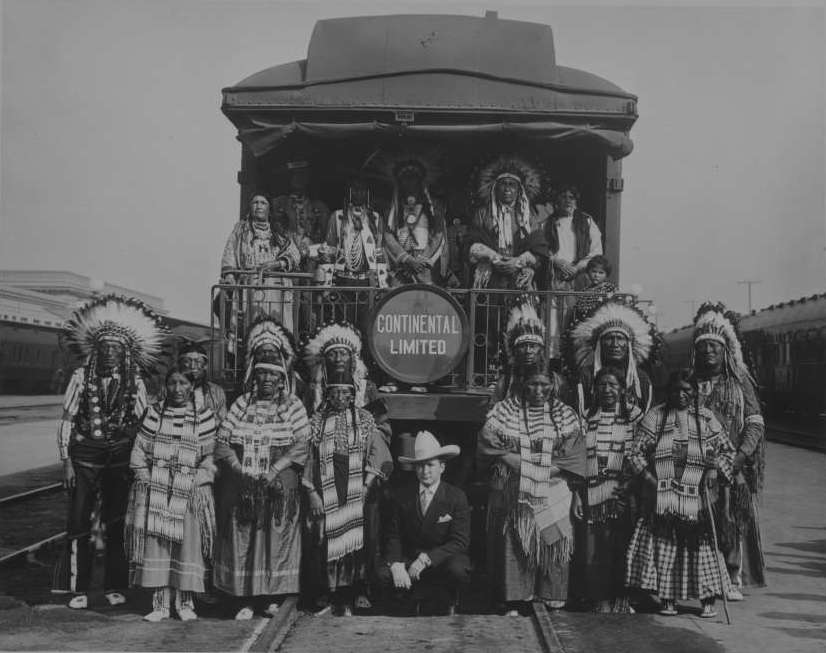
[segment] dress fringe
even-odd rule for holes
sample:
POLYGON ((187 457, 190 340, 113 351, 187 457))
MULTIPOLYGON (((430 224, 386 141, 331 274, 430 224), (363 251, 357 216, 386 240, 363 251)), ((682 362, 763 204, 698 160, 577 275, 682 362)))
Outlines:
POLYGON ((197 488, 193 498, 194 506, 199 525, 201 540, 202 554, 206 562, 211 563, 213 559, 216 528, 216 518, 214 504, 213 494, 211 485, 202 485, 197 488))
POLYGON ((540 569, 544 575, 550 578, 553 568, 569 562, 573 551, 573 537, 563 535, 552 544, 543 543, 541 534, 538 530, 533 512, 526 506, 518 505, 516 514, 510 519, 510 524, 525 560, 530 567, 540 569))
POLYGON ((137 564, 142 564, 144 557, 144 548, 146 537, 146 526, 150 489, 150 484, 142 481, 135 480, 131 487, 124 528, 124 544, 126 559, 137 564))

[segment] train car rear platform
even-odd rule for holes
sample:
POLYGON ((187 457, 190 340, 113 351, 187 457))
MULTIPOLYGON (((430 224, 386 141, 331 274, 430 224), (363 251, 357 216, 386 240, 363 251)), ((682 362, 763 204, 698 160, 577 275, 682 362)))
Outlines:
MULTIPOLYGON (((91 609, 77 612, 64 607, 65 597, 49 594, 50 571, 56 548, 46 547, 34 555, 0 567, 0 650, 269 650, 300 651, 332 650, 365 653, 382 650, 475 651, 495 650, 584 652, 607 650, 615 651, 687 653, 691 651, 741 653, 753 650, 807 652, 822 651, 826 641, 826 530, 824 454, 772 442, 768 446, 768 472, 762 511, 762 531, 768 569, 768 588, 747 589, 745 602, 729 604, 733 625, 726 625, 720 601, 717 619, 699 619, 699 606, 693 602, 678 604, 680 615, 672 618, 644 612, 633 615, 602 615, 562 611, 548 613, 543 631, 531 617, 507 618, 492 614, 459 614, 453 617, 423 617, 395 618, 382 616, 318 617, 285 608, 282 618, 235 622, 221 606, 200 606, 198 622, 184 623, 174 620, 152 625, 140 619, 150 608, 149 592, 131 591, 128 606, 109 607, 100 593, 93 594, 91 609)), ((465 609, 470 611, 476 601, 468 600, 465 609)))

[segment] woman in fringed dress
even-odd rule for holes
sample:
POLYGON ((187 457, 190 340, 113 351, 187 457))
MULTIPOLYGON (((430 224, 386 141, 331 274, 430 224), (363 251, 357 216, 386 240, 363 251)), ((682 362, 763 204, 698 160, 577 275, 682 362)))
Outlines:
POLYGON ((573 542, 570 511, 579 504, 579 496, 573 491, 582 481, 585 471, 585 449, 578 418, 572 410, 553 395, 557 384, 544 363, 536 363, 519 371, 523 381, 521 397, 508 397, 494 405, 480 434, 478 447, 480 456, 492 464, 492 468, 487 520, 487 558, 491 582, 498 599, 504 601, 508 616, 518 616, 521 603, 541 599, 554 609, 564 606, 568 593, 568 567, 573 542))
POLYGON ((311 518, 318 521, 316 528, 311 529, 315 542, 310 550, 312 558, 307 565, 313 576, 311 584, 321 591, 331 591, 333 604, 343 616, 352 616, 353 599, 357 590, 363 592, 367 569, 365 557, 365 498, 377 477, 385 479, 392 469, 392 458, 372 415, 367 410, 354 406, 355 388, 352 377, 348 373, 333 374, 327 377, 325 402, 311 420, 309 454, 303 481, 308 490, 311 518))
POLYGON ((576 544, 573 559, 572 594, 586 601, 598 612, 632 612, 625 589, 625 556, 634 525, 628 493, 628 473, 626 467, 626 457, 633 443, 635 424, 642 416, 642 411, 633 403, 629 406, 627 399, 624 373, 617 368, 603 367, 596 373, 594 404, 584 418, 586 450, 586 481, 583 493, 582 511, 574 514, 574 523, 576 544))
POLYGON ((154 588, 153 610, 143 618, 153 623, 168 618, 173 603, 180 619, 186 621, 198 618, 194 610, 194 593, 203 592, 212 553, 215 530, 215 516, 211 484, 214 478, 213 450, 215 443, 215 420, 211 409, 196 410, 191 379, 174 368, 165 376, 166 398, 161 406, 147 408, 132 450, 130 465, 135 474, 125 526, 132 585, 154 588))
POLYGON ((299 518, 299 488, 307 453, 308 419, 302 402, 286 389, 288 369, 282 356, 264 356, 254 362, 252 390, 236 400, 218 431, 215 459, 221 470, 216 492, 221 509, 218 516, 219 534, 215 558, 214 583, 217 588, 241 600, 236 620, 251 620, 257 596, 268 604, 264 612, 272 616, 280 607, 275 595, 298 594, 301 547, 301 530, 299 518))
POLYGON ((643 514, 638 519, 627 552, 626 585, 657 593, 662 603, 661 615, 677 615, 675 604, 677 599, 699 598, 702 606, 701 618, 716 617, 715 598, 731 587, 723 559, 715 543, 707 505, 714 503, 720 482, 731 483, 734 450, 720 424, 711 411, 698 405, 696 382, 687 369, 672 374, 669 380, 667 402, 650 410, 640 423, 628 460, 632 472, 641 476, 652 499, 644 501, 643 514))

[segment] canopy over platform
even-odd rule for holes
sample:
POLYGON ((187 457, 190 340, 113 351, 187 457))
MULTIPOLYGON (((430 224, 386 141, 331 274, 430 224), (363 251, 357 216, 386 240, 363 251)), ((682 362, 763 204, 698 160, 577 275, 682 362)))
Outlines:
POLYGON ((590 73, 556 65, 551 27, 540 24, 500 19, 493 12, 482 18, 442 15, 398 15, 318 20, 310 41, 307 59, 276 66, 259 72, 224 90, 222 109, 239 130, 239 138, 257 156, 264 155, 294 133, 317 138, 345 138, 362 134, 389 135, 401 132, 442 139, 498 134, 544 140, 583 138, 599 143, 617 159, 630 153, 632 146, 628 133, 637 117, 636 97, 608 81, 590 73))

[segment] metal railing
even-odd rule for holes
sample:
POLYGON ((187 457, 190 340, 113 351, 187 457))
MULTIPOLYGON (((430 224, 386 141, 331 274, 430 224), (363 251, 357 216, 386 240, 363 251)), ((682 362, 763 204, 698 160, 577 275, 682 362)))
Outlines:
MULTIPOLYGON (((211 376, 227 385, 239 387, 245 375, 244 341, 249 327, 260 315, 267 315, 279 321, 293 333, 297 345, 315 332, 316 328, 330 321, 346 320, 360 330, 365 338, 369 328, 369 320, 376 302, 390 290, 370 287, 314 285, 314 275, 304 273, 278 274, 237 272, 243 283, 219 283, 212 287, 212 317, 211 324, 213 343, 223 343, 213 347, 211 376)), ((534 299, 537 312, 547 329, 546 352, 553 359, 560 356, 561 336, 568 325, 573 307, 579 298, 599 296, 594 293, 582 291, 523 291, 488 289, 448 289, 467 315, 471 334, 468 353, 452 372, 434 384, 446 391, 472 391, 485 389, 495 382, 505 358, 503 336, 510 309, 519 297, 529 296, 534 299)), ((373 377, 379 383, 389 381, 385 374, 372 364, 365 340, 363 354, 373 377)))

